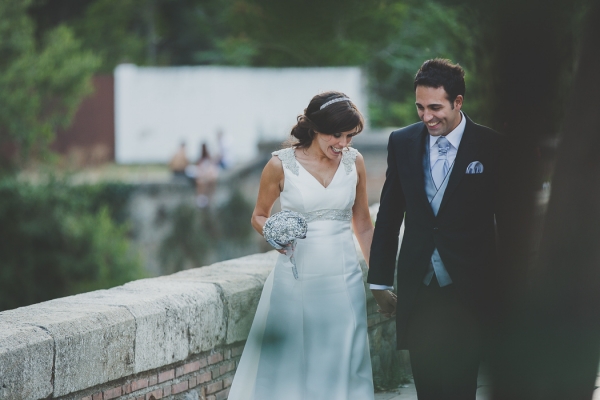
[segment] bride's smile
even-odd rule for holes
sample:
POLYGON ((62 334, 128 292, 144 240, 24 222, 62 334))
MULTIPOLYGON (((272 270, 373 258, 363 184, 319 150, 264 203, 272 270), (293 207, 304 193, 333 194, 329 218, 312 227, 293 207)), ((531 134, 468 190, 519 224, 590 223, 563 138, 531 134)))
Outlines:
POLYGON ((337 160, 343 152, 346 149, 350 146, 352 138, 357 134, 357 129, 355 128, 348 131, 334 134, 326 134, 315 132, 318 140, 314 142, 311 146, 318 147, 322 155, 328 158, 337 160))

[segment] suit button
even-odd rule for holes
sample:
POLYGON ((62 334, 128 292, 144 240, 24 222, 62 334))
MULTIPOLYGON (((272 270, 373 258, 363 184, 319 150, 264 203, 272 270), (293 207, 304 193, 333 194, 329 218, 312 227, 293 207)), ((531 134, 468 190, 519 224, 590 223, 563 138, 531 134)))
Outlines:
POLYGON ((439 230, 439 228, 438 227, 434 227, 433 230, 434 232, 438 232, 439 230))

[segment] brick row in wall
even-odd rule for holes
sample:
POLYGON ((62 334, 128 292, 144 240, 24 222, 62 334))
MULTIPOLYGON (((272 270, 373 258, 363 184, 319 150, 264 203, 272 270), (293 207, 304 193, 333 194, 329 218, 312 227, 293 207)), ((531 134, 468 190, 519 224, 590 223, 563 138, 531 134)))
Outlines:
POLYGON ((244 346, 238 344, 192 357, 185 361, 132 377, 118 384, 107 384, 93 393, 75 397, 69 396, 63 399, 100 400, 152 400, 176 398, 180 395, 195 389, 199 400, 226 400, 233 381, 233 377, 243 350, 244 346))

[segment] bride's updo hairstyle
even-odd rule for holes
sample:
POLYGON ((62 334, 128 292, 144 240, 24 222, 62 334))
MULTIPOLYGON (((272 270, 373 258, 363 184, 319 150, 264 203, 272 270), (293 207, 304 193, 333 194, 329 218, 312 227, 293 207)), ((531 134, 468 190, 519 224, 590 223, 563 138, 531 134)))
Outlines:
POLYGON ((356 128, 358 133, 362 131, 364 126, 364 118, 358 109, 346 95, 340 92, 332 91, 328 91, 314 96, 305 110, 304 114, 297 116, 297 124, 291 129, 291 135, 298 140, 292 145, 297 148, 306 148, 310 146, 317 132, 324 134, 331 135, 337 133, 346 132, 356 128))

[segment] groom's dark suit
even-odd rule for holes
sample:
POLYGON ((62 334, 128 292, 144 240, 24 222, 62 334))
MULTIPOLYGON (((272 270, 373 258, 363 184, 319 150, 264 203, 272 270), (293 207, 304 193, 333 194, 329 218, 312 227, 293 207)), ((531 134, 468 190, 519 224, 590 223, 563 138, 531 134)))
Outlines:
MULTIPOLYGON (((501 138, 498 133, 474 123, 466 116, 467 121, 445 192, 437 216, 433 212, 425 191, 424 153, 429 140, 429 134, 424 124, 420 122, 394 132, 390 135, 388 147, 388 167, 380 203, 370 257, 368 283, 393 286, 400 225, 404 221, 405 229, 397 264, 397 331, 398 347, 411 349, 415 344, 409 342, 411 327, 420 317, 417 313, 426 312, 428 321, 420 321, 418 328, 426 332, 413 332, 414 340, 426 340, 419 346, 427 348, 427 331, 438 331, 436 309, 427 311, 428 306, 441 310, 445 305, 447 294, 477 322, 477 328, 490 311, 491 283, 496 265, 496 223, 500 205, 498 197, 501 138), (423 283, 433 252, 436 247, 453 283, 441 289, 435 280, 428 286, 423 283), (483 173, 466 174, 469 164, 478 161, 483 165, 483 173)), ((439 319, 450 318, 445 310, 440 312, 439 319)), ((456 317, 456 324, 462 324, 462 317, 456 317)), ((465 328, 469 333, 472 327, 458 327, 465 328)))

